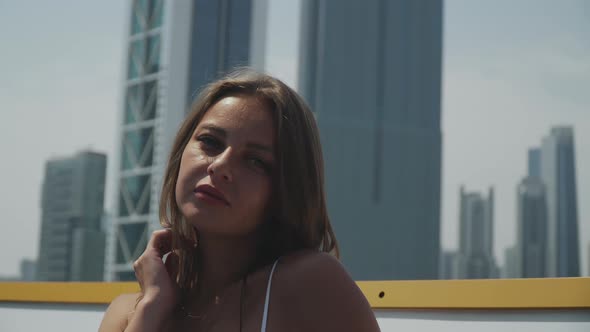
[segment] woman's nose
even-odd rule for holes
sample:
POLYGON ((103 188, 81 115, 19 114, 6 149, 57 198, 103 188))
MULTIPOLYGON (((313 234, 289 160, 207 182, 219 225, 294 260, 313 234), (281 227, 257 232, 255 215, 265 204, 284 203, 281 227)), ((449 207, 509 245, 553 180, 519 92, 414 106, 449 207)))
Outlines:
POLYGON ((217 178, 224 181, 229 182, 233 181, 231 166, 231 160, 233 152, 229 146, 224 151, 215 157, 215 158, 208 167, 207 171, 209 176, 217 178))

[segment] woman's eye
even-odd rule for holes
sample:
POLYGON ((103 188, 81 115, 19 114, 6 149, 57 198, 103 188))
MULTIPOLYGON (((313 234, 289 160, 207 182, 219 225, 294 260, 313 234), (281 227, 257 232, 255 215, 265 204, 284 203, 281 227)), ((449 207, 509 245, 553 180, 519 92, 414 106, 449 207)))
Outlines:
POLYGON ((198 141, 202 144, 203 144, 206 149, 210 149, 214 150, 223 148, 222 147, 222 143, 220 141, 213 137, 205 135, 197 137, 197 141, 198 141))
POLYGON ((248 160, 250 164, 257 168, 261 169, 267 172, 270 171, 270 168, 268 164, 259 158, 255 157, 250 157, 248 160))

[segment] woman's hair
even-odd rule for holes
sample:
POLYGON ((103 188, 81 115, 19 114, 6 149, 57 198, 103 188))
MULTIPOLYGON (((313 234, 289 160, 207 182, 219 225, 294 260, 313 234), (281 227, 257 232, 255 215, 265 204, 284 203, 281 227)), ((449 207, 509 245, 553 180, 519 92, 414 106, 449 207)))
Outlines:
POLYGON ((318 130, 313 114, 300 96, 292 89, 276 78, 245 68, 241 68, 206 86, 192 105, 191 111, 182 124, 175 138, 164 175, 159 213, 162 226, 171 229, 173 234, 173 247, 179 258, 179 271, 177 282, 181 289, 189 290, 195 286, 197 281, 197 257, 198 239, 191 225, 185 221, 177 204, 175 190, 183 152, 195 129, 206 113, 215 103, 227 96, 238 95, 254 96, 265 102, 270 106, 276 131, 275 157, 276 165, 273 171, 272 190, 271 217, 262 224, 262 239, 257 252, 258 263, 266 263, 294 250, 309 249, 331 253, 338 257, 339 253, 337 242, 328 218, 324 188, 323 162, 318 130))

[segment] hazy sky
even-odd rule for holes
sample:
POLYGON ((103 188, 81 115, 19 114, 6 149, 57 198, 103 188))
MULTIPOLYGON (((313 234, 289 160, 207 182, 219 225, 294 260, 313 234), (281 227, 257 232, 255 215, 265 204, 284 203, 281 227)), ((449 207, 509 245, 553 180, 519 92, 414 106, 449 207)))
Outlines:
MULTIPOLYGON (((464 184, 467 190, 484 191, 492 184, 496 189, 495 249, 497 260, 504 262, 503 248, 514 243, 516 226, 516 186, 526 171, 526 152, 529 147, 537 146, 553 125, 570 124, 575 126, 578 197, 582 258, 582 266, 587 266, 590 237, 590 143, 590 118, 590 2, 582 0, 555 1, 549 0, 447 0, 445 4, 444 51, 442 118, 443 141, 442 242, 445 248, 456 248, 458 225, 459 185, 464 184)), ((0 206, 2 229, 0 233, 0 275, 17 275, 21 258, 37 258, 40 221, 40 189, 46 160, 54 156, 68 155, 89 147, 112 156, 118 152, 116 142, 121 100, 129 10, 127 1, 115 0, 87 1, 64 0, 27 2, 14 0, 0 0, 0 115, 0 149, 2 156, 0 167, 0 206)), ((268 71, 292 85, 296 84, 296 67, 299 1, 272 0, 268 36, 270 45, 267 53, 268 71)), ((115 166, 109 161, 108 175, 110 184, 115 166)), ((112 196, 113 188, 107 186, 107 195, 112 196)), ((107 197, 107 209, 113 200, 107 197)))

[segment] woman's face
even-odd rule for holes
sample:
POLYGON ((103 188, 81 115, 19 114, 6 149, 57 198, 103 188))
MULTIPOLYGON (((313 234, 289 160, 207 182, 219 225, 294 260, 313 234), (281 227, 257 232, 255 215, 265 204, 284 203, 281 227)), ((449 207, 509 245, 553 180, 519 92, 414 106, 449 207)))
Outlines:
POLYGON ((267 218, 272 190, 272 176, 275 159, 275 132, 272 115, 268 105, 255 97, 243 95, 233 95, 221 99, 207 111, 193 133, 183 152, 175 191, 177 204, 185 219, 195 227, 199 233, 213 233, 217 235, 242 236, 250 234, 267 218))

